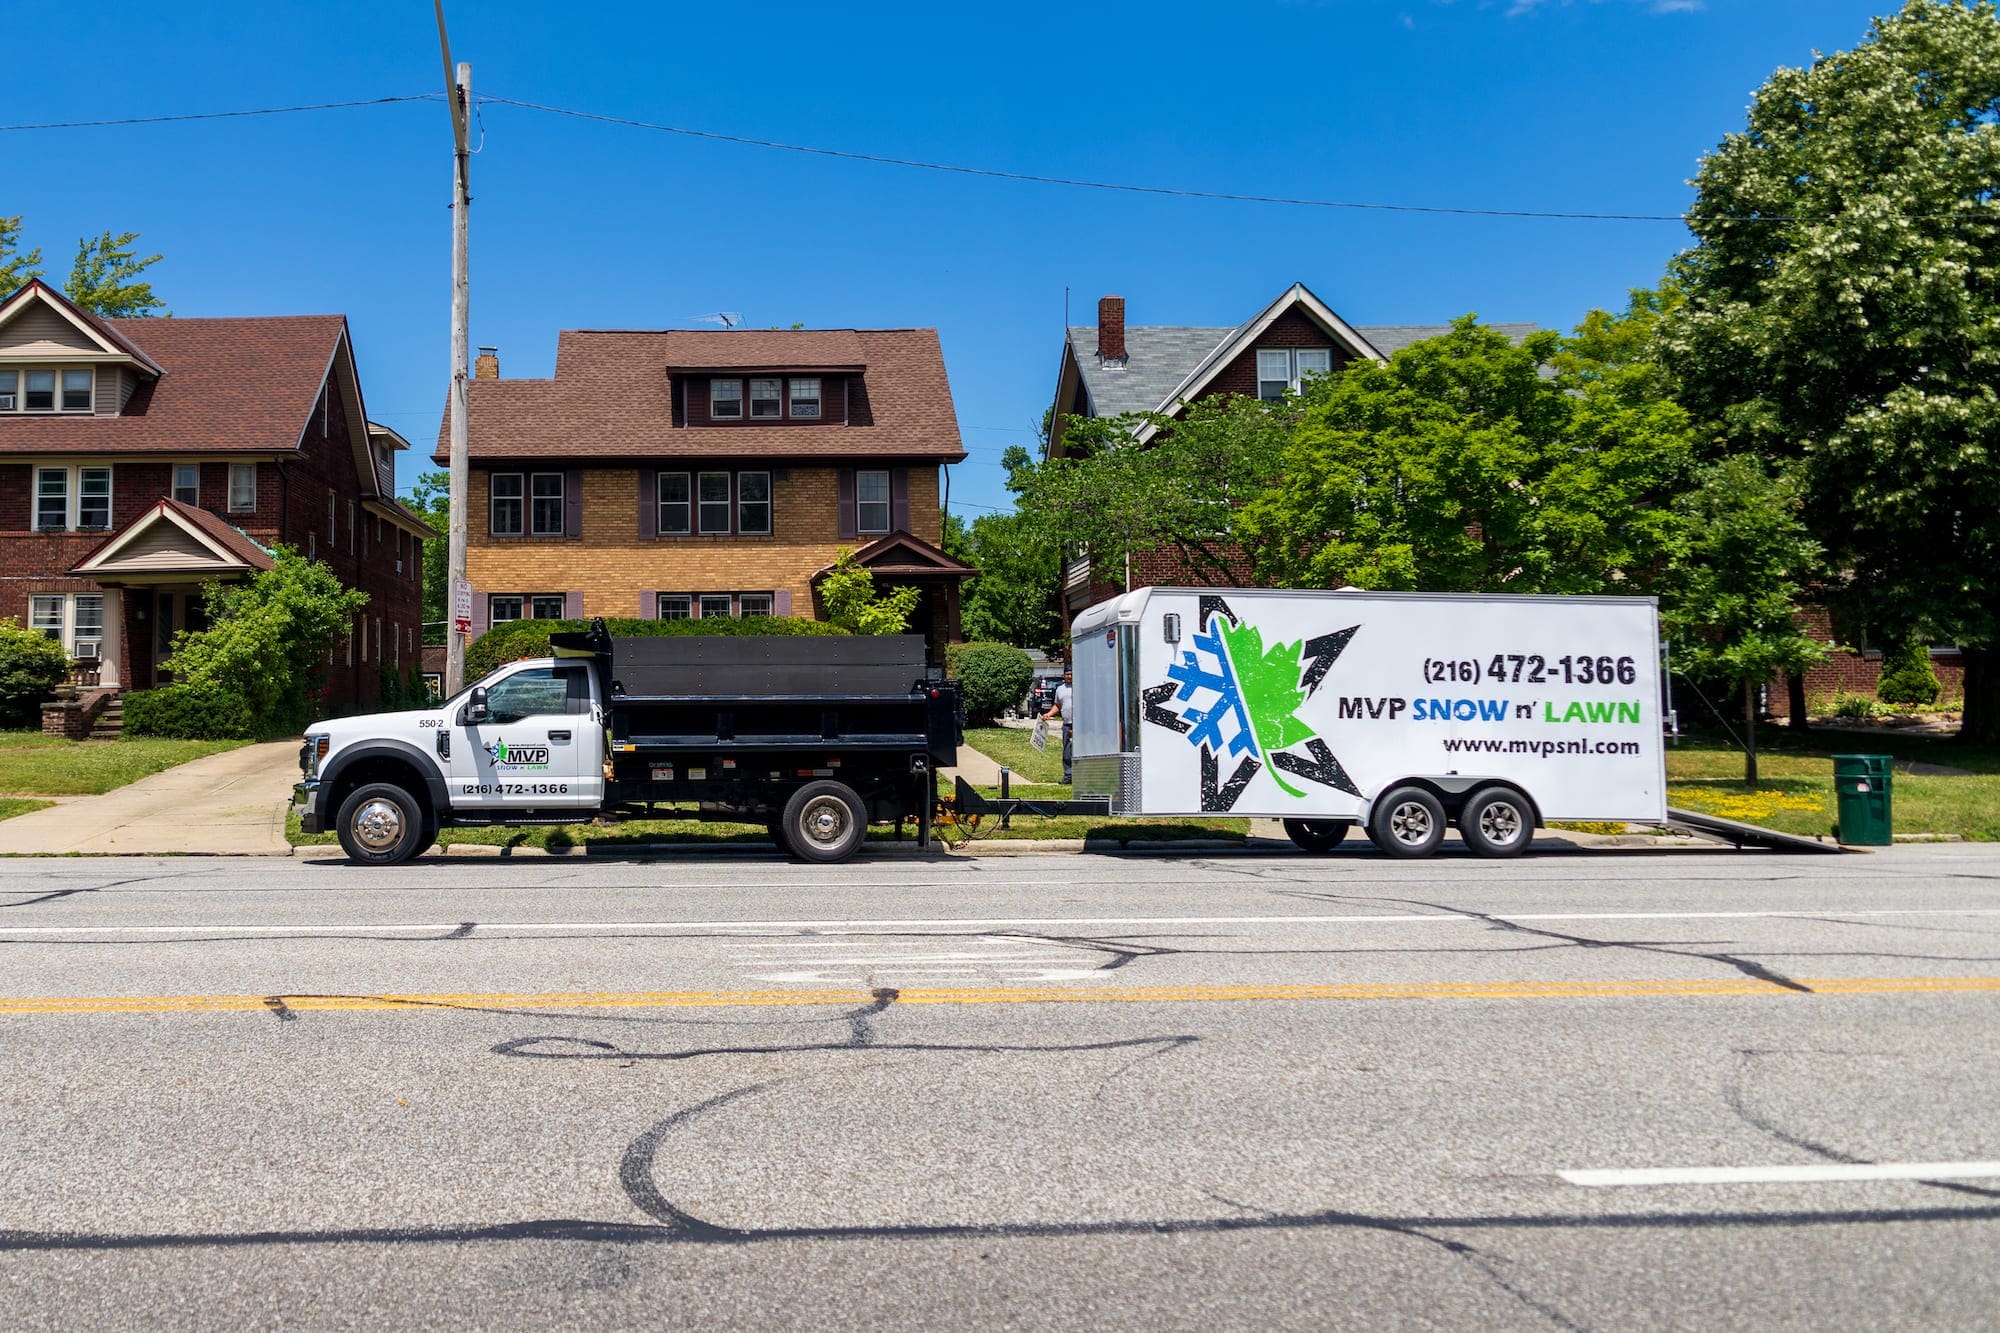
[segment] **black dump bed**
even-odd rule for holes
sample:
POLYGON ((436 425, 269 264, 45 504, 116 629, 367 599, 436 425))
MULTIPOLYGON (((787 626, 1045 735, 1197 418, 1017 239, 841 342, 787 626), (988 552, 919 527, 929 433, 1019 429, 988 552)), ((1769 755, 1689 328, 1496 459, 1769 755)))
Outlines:
POLYGON ((905 696, 922 687, 926 673, 925 644, 921 636, 727 636, 683 635, 611 638, 611 698, 623 698, 905 696))

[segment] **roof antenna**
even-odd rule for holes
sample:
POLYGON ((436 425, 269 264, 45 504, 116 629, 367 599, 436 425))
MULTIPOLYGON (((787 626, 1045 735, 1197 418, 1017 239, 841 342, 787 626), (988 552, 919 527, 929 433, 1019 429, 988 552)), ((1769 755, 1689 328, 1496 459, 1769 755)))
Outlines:
POLYGON ((714 312, 701 316, 693 317, 693 322, 718 324, 725 329, 733 329, 742 323, 742 312, 714 312))

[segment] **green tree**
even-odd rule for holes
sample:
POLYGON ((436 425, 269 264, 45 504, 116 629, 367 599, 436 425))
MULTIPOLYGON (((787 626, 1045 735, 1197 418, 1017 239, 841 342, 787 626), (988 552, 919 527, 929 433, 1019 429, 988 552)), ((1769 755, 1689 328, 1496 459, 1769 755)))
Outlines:
POLYGON ((419 474, 410 496, 410 506, 442 537, 425 552, 422 570, 422 600, 423 642, 428 645, 444 644, 449 626, 448 567, 448 546, 450 526, 450 473, 444 470, 431 470, 419 474))
POLYGON ((39 725, 39 705, 51 697, 55 687, 68 677, 70 662, 61 645, 36 629, 22 627, 15 617, 0 618, 0 729, 39 725))
POLYGON ((1965 649, 1964 740, 2000 742, 2000 464, 1994 449, 2000 431, 2000 194, 2000 20, 1992 1, 1908 0, 1898 15, 1877 20, 1857 47, 1775 72, 1754 97, 1745 131, 1729 135, 1701 164, 1689 224, 1698 241, 1673 266, 1687 303, 1668 317, 1663 346, 1691 408, 1723 424, 1732 444, 1795 468, 1803 482, 1807 521, 1847 579, 1877 638, 1895 643, 1924 626, 1965 649))
POLYGON ((921 595, 920 589, 913 586, 878 588, 872 573, 857 562, 851 549, 840 548, 834 565, 820 582, 820 593, 829 622, 852 633, 876 635, 904 633, 921 595))
POLYGON ((1676 507, 1687 520, 1688 547, 1667 576, 1662 620, 1670 638, 1676 671, 1696 679, 1719 682, 1741 692, 1744 711, 1747 785, 1758 784, 1755 689, 1776 676, 1798 674, 1825 658, 1826 648, 1799 628, 1796 615, 1800 592, 1818 569, 1821 551, 1804 526, 1800 486, 1794 478, 1770 473, 1754 456, 1736 456, 1710 466, 1676 507))
MULTIPOLYGON (((969 525, 955 515, 947 518, 944 547, 949 555, 980 568, 962 587, 961 626, 967 640, 987 640, 1059 652, 1063 630, 1058 603, 1061 570, 1057 547, 1039 538, 1023 515, 1008 513, 984 515, 969 525)), ((1008 450, 1007 461, 1016 467, 1028 464, 1027 452, 1016 445, 1008 450)))
POLYGON ((1924 706, 1935 704, 1943 689, 1932 665, 1926 640, 1921 636, 1911 636, 1885 652, 1876 695, 1883 703, 1924 706))
POLYGON ((20 214, 9 217, 0 217, 0 300, 35 278, 43 276, 41 251, 39 247, 26 251, 19 250, 18 244, 22 223, 20 214))
POLYGON ((139 234, 131 231, 114 236, 107 230, 98 237, 80 239, 77 255, 65 292, 79 306, 105 318, 135 318, 172 314, 154 294, 150 282, 137 280, 141 274, 164 256, 137 257, 132 247, 139 234))
POLYGON ((1686 413, 1667 397, 1662 375, 1650 356, 1650 332, 1670 296, 1641 291, 1623 316, 1594 313, 1569 340, 1550 330, 1517 343, 1465 316, 1448 333, 1401 349, 1387 364, 1359 363, 1310 386, 1283 456, 1282 477, 1244 503, 1237 526, 1262 575, 1286 586, 1548 593, 1643 591, 1677 552, 1681 522, 1669 504, 1693 466, 1692 430, 1686 413))

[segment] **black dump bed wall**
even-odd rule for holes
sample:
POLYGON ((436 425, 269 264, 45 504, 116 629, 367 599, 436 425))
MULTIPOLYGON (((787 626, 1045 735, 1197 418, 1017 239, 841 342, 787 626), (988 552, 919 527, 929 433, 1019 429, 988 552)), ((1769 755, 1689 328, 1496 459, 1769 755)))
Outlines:
POLYGON ((805 696, 907 695, 925 676, 925 648, 922 636, 721 636, 691 636, 621 637, 611 640, 612 697, 805 696))

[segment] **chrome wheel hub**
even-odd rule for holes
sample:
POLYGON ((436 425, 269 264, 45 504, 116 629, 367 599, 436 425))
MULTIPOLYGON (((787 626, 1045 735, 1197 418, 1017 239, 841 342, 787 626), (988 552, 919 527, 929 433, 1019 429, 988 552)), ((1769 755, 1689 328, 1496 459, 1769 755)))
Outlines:
POLYGON ((372 852, 384 852, 393 848, 403 835, 405 825, 402 811, 393 801, 374 799, 365 803, 355 814, 352 829, 356 841, 372 852))
POLYGON ((1433 822, 1430 811, 1424 805, 1414 802, 1406 802, 1393 809, 1388 822, 1391 834, 1401 843, 1414 846, 1425 842, 1432 836, 1433 822))
POLYGON ((1480 833, 1491 843, 1500 846, 1509 845, 1518 840, 1524 828, 1524 821, 1518 808, 1508 802, 1496 801, 1485 806, 1480 813, 1479 824, 1480 833))
POLYGON ((800 822, 802 833, 814 843, 823 846, 835 845, 844 839, 851 825, 851 815, 844 802, 830 796, 821 796, 807 803, 800 822))

